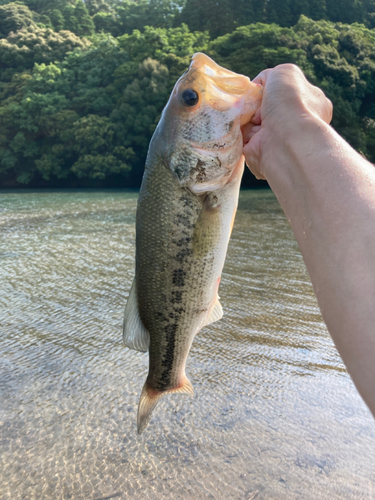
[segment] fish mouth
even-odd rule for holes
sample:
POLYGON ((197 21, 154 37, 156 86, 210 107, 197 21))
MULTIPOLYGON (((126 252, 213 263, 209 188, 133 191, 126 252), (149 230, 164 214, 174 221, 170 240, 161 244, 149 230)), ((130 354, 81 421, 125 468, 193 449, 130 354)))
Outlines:
POLYGON ((210 80, 219 89, 229 94, 238 95, 243 95, 249 90, 252 85, 249 78, 243 75, 240 75, 220 66, 205 54, 201 53, 195 53, 192 57, 192 61, 188 70, 197 70, 206 75, 208 81, 210 80))
POLYGON ((232 107, 239 108, 239 113, 241 116, 241 125, 247 123, 251 118, 259 107, 263 92, 263 87, 250 81, 248 77, 238 74, 220 66, 209 57, 202 53, 195 53, 192 58, 188 73, 194 74, 198 76, 198 80, 204 81, 205 101, 216 110, 225 111, 232 107))

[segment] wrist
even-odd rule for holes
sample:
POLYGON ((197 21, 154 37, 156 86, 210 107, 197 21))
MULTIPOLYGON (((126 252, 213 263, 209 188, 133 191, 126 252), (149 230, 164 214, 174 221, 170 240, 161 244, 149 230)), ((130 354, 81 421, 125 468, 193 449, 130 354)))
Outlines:
POLYGON ((291 120, 274 120, 271 124, 264 123, 264 136, 261 159, 262 166, 261 170, 269 182, 273 180, 284 183, 291 174, 294 177, 297 172, 301 174, 304 167, 310 164, 306 160, 309 156, 317 157, 323 154, 327 154, 330 147, 329 141, 326 141, 332 130, 331 127, 318 117, 310 113, 301 113, 297 119, 291 120))

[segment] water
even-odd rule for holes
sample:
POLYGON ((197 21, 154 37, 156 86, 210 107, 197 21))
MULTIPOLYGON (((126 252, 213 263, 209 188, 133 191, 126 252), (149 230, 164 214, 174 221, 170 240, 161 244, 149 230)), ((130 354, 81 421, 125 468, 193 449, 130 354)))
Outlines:
POLYGON ((194 340, 186 371, 196 390, 196 397, 168 396, 158 406, 143 436, 136 435, 136 412, 139 395, 147 372, 147 355, 128 350, 121 342, 122 315, 133 276, 136 192, 0 193, 0 325, 1 329, 0 394, 0 499, 10 499, 204 499, 375 499, 375 422, 353 386, 322 321, 305 267, 289 226, 271 191, 243 192, 220 288, 224 319, 204 329, 194 340))

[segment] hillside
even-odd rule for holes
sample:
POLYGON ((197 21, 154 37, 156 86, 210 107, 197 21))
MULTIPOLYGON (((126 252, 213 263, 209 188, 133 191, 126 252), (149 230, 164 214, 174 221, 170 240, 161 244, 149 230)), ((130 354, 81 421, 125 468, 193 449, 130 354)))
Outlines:
POLYGON ((8 2, 0 0, 0 187, 33 186, 58 186, 127 187, 139 185, 149 141, 175 81, 185 70, 193 53, 201 50, 226 67, 253 77, 261 70, 285 62, 298 64, 311 82, 321 87, 334 103, 333 127, 358 150, 375 163, 375 29, 375 2, 316 0, 309 2, 302 0, 256 2, 223 0, 216 2, 141 0, 137 2, 113 0, 73 0, 8 2))

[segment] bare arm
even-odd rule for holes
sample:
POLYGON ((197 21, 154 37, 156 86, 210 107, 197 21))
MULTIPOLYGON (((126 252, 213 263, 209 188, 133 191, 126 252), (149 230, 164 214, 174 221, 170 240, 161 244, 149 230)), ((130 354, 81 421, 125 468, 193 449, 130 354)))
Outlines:
POLYGON ((375 167, 359 155, 327 124, 331 117, 331 104, 320 91, 308 83, 299 69, 291 65, 283 65, 260 74, 257 81, 265 86, 265 92, 261 110, 255 119, 258 126, 253 127, 249 124, 244 131, 244 153, 249 167, 258 178, 266 178, 289 220, 309 272, 322 314, 331 335, 359 391, 375 417, 375 167))

